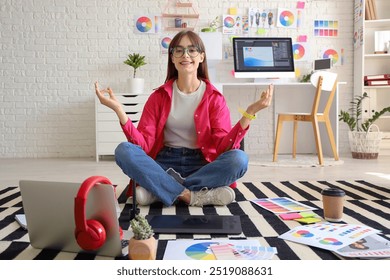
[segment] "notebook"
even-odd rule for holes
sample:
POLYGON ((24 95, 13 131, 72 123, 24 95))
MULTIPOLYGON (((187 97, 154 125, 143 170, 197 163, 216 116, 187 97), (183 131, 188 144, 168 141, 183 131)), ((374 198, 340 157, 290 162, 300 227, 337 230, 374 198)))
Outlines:
POLYGON ((77 253, 85 252, 104 256, 115 257, 122 255, 122 248, 119 230, 119 224, 116 211, 115 194, 111 185, 101 184, 95 185, 88 193, 86 209, 86 218, 97 220, 104 226, 107 235, 104 245, 95 251, 85 251, 79 247, 75 238, 74 204, 74 200, 80 187, 81 183, 39 181, 21 180, 19 183, 24 211, 26 218, 28 233, 30 241, 32 247, 40 249, 52 249, 77 253))

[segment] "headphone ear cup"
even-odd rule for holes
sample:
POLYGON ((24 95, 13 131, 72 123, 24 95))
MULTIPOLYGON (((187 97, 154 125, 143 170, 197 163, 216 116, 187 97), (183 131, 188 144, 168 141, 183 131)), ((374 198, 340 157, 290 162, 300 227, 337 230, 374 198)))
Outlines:
POLYGON ((106 238, 106 233, 105 229, 101 223, 99 221, 95 220, 87 220, 87 230, 85 231, 80 231, 76 233, 76 238, 77 242, 82 249, 87 250, 96 250, 100 248, 105 242, 106 238))

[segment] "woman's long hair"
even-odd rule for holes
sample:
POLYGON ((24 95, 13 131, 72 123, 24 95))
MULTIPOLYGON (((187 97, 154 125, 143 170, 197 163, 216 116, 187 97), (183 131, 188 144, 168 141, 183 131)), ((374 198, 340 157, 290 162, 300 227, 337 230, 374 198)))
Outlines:
POLYGON ((181 40, 184 36, 188 36, 193 46, 197 47, 200 53, 204 53, 204 60, 199 65, 197 72, 197 77, 200 79, 204 79, 209 80, 207 61, 206 56, 205 47, 199 35, 192 31, 184 30, 176 34, 170 43, 169 48, 168 60, 167 69, 167 74, 165 82, 173 78, 178 78, 178 72, 174 64, 171 59, 172 51, 176 46, 178 46, 181 40))

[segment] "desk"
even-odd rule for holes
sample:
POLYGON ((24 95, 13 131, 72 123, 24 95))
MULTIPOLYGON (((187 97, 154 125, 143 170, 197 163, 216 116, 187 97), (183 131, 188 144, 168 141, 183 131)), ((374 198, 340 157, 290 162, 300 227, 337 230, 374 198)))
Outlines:
MULTIPOLYGON (((274 99, 272 107, 267 111, 267 115, 261 112, 262 115, 252 123, 261 126, 262 135, 254 133, 249 135, 246 139, 246 144, 245 149, 250 150, 256 146, 256 143, 268 142, 268 150, 261 152, 272 152, 276 129, 277 119, 278 112, 310 112, 315 94, 315 88, 309 83, 300 83, 296 82, 278 83, 274 82, 274 99), (270 126, 264 125, 264 120, 270 123, 270 126)), ((262 90, 266 88, 270 83, 217 83, 216 87, 224 93, 232 114, 232 122, 234 123, 239 120, 240 115, 236 113, 237 106, 245 108, 257 98, 255 95, 256 88, 262 90)), ((297 152, 302 153, 315 154, 316 152, 312 127, 310 123, 300 123, 298 127, 298 133, 305 137, 298 137, 297 152)), ((335 136, 336 147, 338 152, 339 126, 338 118, 339 106, 338 98, 340 85, 345 85, 347 82, 338 82, 334 100, 331 108, 330 115, 333 132, 335 136)), ((286 124, 283 128, 282 136, 279 149, 279 154, 292 154, 292 125, 286 124)), ((333 157, 333 155, 327 135, 325 126, 320 125, 320 132, 324 155, 333 157)), ((323 110, 329 92, 324 92, 322 95, 319 111, 323 110)))

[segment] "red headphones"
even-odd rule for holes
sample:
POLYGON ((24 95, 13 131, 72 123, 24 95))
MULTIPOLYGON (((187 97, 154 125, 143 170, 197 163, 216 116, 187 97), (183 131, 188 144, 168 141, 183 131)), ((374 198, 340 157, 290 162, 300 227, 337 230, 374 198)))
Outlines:
POLYGON ((86 221, 86 206, 87 196, 90 190, 94 186, 99 183, 108 184, 112 185, 111 181, 105 177, 99 176, 92 176, 85 180, 81 185, 75 200, 74 214, 76 227, 75 232, 75 237, 79 246, 85 250, 96 250, 100 248, 105 242, 106 238, 106 231, 103 225, 99 221, 91 219, 86 221))

